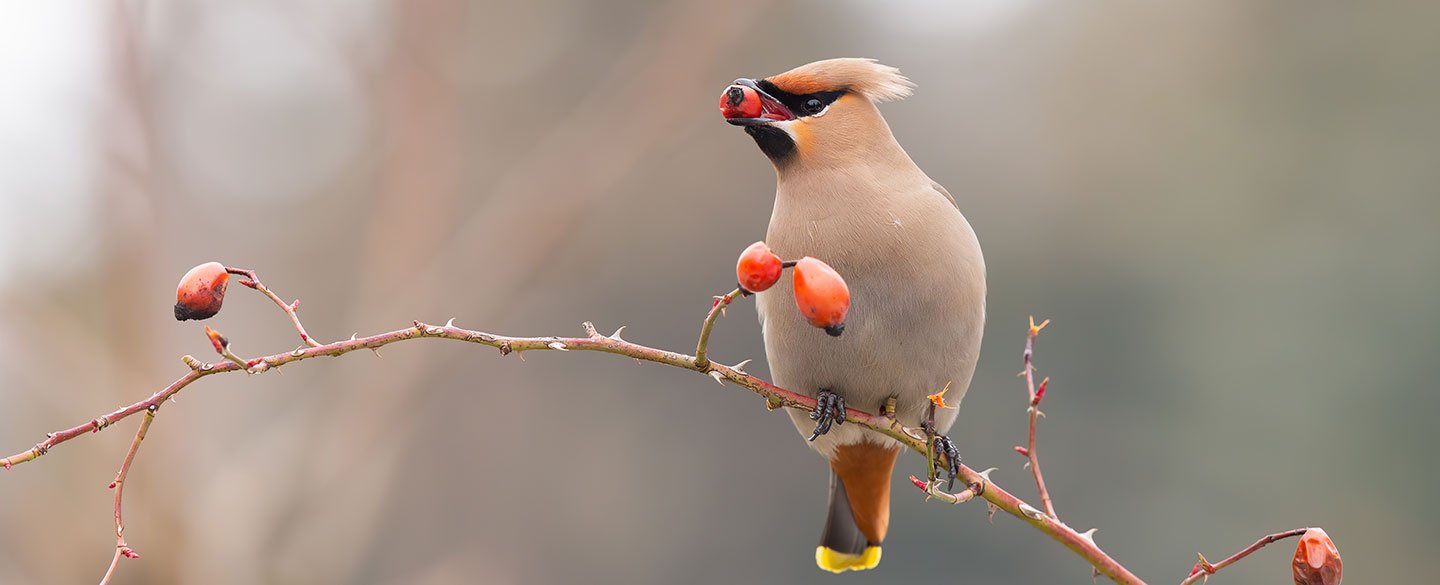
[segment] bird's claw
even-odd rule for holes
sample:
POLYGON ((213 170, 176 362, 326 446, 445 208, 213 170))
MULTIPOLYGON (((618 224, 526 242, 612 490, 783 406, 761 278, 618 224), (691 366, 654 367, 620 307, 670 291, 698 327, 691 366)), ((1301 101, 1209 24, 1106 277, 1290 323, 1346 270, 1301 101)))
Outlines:
POLYGON ((943 435, 936 434, 933 439, 933 452, 944 454, 947 465, 944 470, 947 474, 947 489, 953 489, 955 480, 958 474, 961 460, 958 450, 951 439, 943 435))
POLYGON ((813 433, 808 440, 812 442, 821 435, 828 433, 833 424, 837 426, 844 423, 846 416, 845 398, 829 390, 821 389, 816 397, 816 409, 810 413, 809 418, 817 422, 813 433))

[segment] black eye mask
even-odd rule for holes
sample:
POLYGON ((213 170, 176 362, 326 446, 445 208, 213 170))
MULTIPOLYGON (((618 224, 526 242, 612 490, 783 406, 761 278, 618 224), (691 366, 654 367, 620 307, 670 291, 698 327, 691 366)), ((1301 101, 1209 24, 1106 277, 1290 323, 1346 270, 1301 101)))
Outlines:
POLYGON ((846 93, 846 90, 825 91, 806 94, 793 94, 782 90, 767 80, 760 80, 756 84, 761 90, 783 104, 799 117, 810 116, 821 112, 838 98, 846 93))

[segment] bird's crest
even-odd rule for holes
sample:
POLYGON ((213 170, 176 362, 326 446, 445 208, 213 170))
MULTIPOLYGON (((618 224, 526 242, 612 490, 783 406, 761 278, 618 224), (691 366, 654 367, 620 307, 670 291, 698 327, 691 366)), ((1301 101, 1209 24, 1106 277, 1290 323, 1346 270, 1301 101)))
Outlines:
POLYGON ((837 58, 813 62, 768 78, 770 82, 783 91, 798 95, 840 90, 861 94, 876 102, 896 101, 910 96, 916 86, 896 68, 884 65, 873 59, 863 58, 837 58))

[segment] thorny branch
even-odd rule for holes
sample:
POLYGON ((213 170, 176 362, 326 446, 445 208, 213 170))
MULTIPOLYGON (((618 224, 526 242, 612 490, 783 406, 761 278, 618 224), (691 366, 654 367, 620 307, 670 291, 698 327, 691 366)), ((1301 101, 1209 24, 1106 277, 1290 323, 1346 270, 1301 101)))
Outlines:
POLYGON ((129 547, 124 538, 124 527, 122 515, 122 501, 125 482, 141 443, 144 439, 158 409, 158 405, 147 409, 130 447, 125 456, 115 479, 109 486, 115 490, 114 501, 114 513, 116 540, 116 549, 110 565, 100 583, 104 585, 109 582, 121 557, 130 558, 139 558, 139 554, 129 547))
POLYGON ((1032 315, 1029 320, 1029 328, 1023 358, 1023 374, 1028 388, 1029 405, 1027 409, 1028 421, 1028 439, 1026 448, 1016 450, 1028 458, 1028 465, 1034 478, 1039 496, 1046 512, 1051 518, 1058 518, 1040 467, 1036 446, 1036 439, 1038 420, 1044 414, 1038 409, 1049 385, 1049 378, 1042 379, 1037 388, 1034 378, 1035 369, 1033 361, 1034 343, 1037 336, 1049 323, 1048 318, 1037 325, 1032 315))
MULTIPOLYGON (((743 371, 745 361, 731 367, 711 361, 706 354, 711 330, 726 306, 742 295, 739 288, 716 299, 702 327, 695 356, 649 347, 621 339, 619 330, 609 336, 601 335, 589 321, 583 324, 586 337, 510 337, 456 327, 452 320, 439 326, 413 321, 412 326, 379 334, 330 343, 316 342, 306 331, 297 314, 298 300, 288 304, 259 281, 254 270, 227 268, 227 272, 247 277, 239 282, 269 297, 289 318, 306 346, 287 352, 246 360, 228 352, 228 342, 217 334, 211 335, 219 353, 230 358, 209 364, 187 354, 181 359, 191 370, 152 396, 70 428, 52 433, 30 449, 0 460, 4 469, 39 458, 55 447, 88 433, 98 433, 114 423, 141 412, 145 414, 114 482, 117 549, 101 585, 109 581, 121 557, 139 557, 124 540, 121 507, 124 483, 140 445, 161 404, 201 378, 216 374, 236 372, 260 373, 295 362, 323 356, 336 357, 362 349, 376 350, 386 345, 414 339, 429 338, 473 343, 497 348, 502 356, 527 351, 592 351, 615 354, 707 374, 722 384, 729 382, 765 397, 768 410, 784 407, 812 411, 816 408, 816 399, 781 388, 743 371)), ((910 480, 930 498, 954 504, 980 497, 987 501, 992 513, 1000 509, 1046 534, 1091 564, 1096 575, 1103 575, 1122 585, 1146 585, 1143 581, 1099 548, 1093 539, 1094 529, 1081 533, 1061 522, 1055 514, 1035 458, 1035 429, 1038 406, 1047 385, 1043 380, 1038 388, 1033 384, 1033 340, 1045 323, 1036 326, 1032 320, 1025 353, 1025 373, 1031 396, 1029 445, 1027 453, 1046 511, 1042 512, 991 482, 988 476, 994 469, 978 471, 960 463, 957 476, 968 487, 955 494, 942 491, 938 480, 925 481, 911 475, 910 480)), ((903 426, 888 408, 881 416, 848 407, 845 420, 897 440, 932 463, 940 463, 944 453, 932 453, 925 430, 903 426)), ((1267 537, 1238 554, 1211 566, 1202 561, 1200 574, 1207 575, 1238 560, 1272 541, 1299 534, 1292 531, 1267 537)), ((1199 575, 1191 575, 1181 585, 1192 584, 1199 575)))
POLYGON ((1211 564, 1205 558, 1203 554, 1199 555, 1199 560, 1187 578, 1181 582, 1181 585, 1191 585, 1201 580, 1208 579, 1208 576, 1229 565, 1240 560, 1263 547, 1279 540, 1302 535, 1309 529, 1304 527, 1273 534, 1262 537, 1250 546, 1231 556, 1217 563, 1211 564))
POLYGON ((715 323, 718 317, 723 315, 727 306, 744 293, 741 288, 737 288, 726 295, 715 297, 712 307, 703 323, 695 354, 695 364, 702 369, 710 364, 707 353, 709 339, 715 323))
POLYGON ((246 277, 238 282, 243 285, 258 291, 266 296, 271 300, 288 316, 303 342, 310 347, 318 347, 322 344, 313 339, 307 332, 299 318, 297 312, 299 305, 298 299, 291 303, 287 304, 277 295, 266 287, 258 278, 254 270, 230 267, 225 267, 228 273, 240 275, 246 277))

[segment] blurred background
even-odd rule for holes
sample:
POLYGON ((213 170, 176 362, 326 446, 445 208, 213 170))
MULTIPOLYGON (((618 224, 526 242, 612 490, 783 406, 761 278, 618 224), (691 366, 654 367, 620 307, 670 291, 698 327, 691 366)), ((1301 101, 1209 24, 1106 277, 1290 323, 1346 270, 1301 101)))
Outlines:
MULTIPOLYGON (((1201 551, 1216 560, 1273 531, 1318 524, 1336 539, 1353 583, 1426 583, 1439 513, 1434 421, 1440 198, 1436 7, 1421 3, 982 0, 801 2, 353 1, 0 2, 0 445, 7 454, 157 390, 185 372, 179 355, 213 356, 199 324, 172 319, 174 282, 192 265, 211 260, 255 269, 284 298, 298 298, 309 331, 325 342, 403 327, 415 318, 516 335, 580 334, 583 319, 649 345, 688 351, 713 295, 731 288, 735 254, 763 235, 772 202, 774 173, 748 137, 720 121, 715 104, 727 82, 834 56, 870 56, 902 68, 920 87, 914 97, 882 109, 918 164, 954 194, 982 240, 990 268, 989 326, 979 371, 953 434, 972 467, 1000 467, 994 479, 1027 499, 1034 491, 1011 446, 1023 441, 1025 392, 1017 378, 1027 314, 1054 319, 1037 346, 1040 372, 1054 378, 1039 438, 1060 517, 1080 529, 1099 526, 1098 543, 1152 583, 1179 582, 1201 551)), ((603 355, 532 353, 523 361, 477 346, 419 341, 251 376, 207 377, 162 410, 132 471, 126 502, 127 539, 144 557, 122 562, 116 583, 995 583, 1089 583, 1089 567, 1041 534, 1004 515, 987 524, 985 505, 928 505, 898 477, 891 533, 879 571, 834 577, 812 561, 825 507, 826 467, 758 397, 690 373, 603 355)), ((95 583, 114 550, 109 484, 138 421, 133 419, 0 475, 0 583, 95 583)), ((247 357, 294 349, 295 332, 266 299, 236 285, 215 325, 247 357)), ((712 357, 767 374, 753 304, 742 303, 717 328, 712 357)), ((1289 583, 1289 542, 1218 575, 1224 583, 1289 583)), ((899 477, 922 470, 918 459, 903 457, 899 477)))

